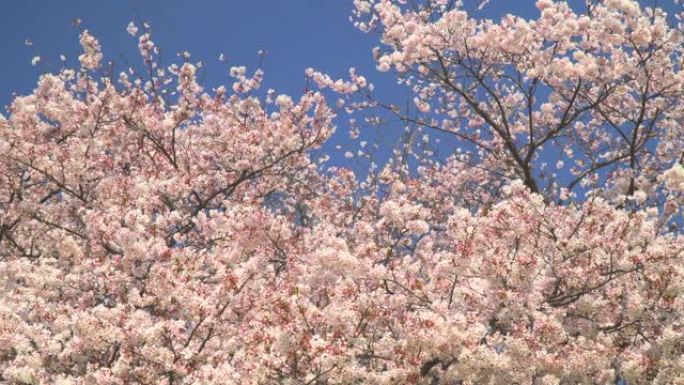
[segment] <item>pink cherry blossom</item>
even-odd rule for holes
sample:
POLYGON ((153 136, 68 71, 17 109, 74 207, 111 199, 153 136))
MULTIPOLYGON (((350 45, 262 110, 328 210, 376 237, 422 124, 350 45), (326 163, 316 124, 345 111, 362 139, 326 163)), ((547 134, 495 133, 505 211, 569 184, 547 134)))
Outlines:
POLYGON ((16 97, 0 121, 0 382, 11 384, 290 384, 307 385, 378 384, 679 384, 684 382, 684 236, 681 230, 684 189, 682 114, 682 30, 661 10, 630 0, 593 1, 584 9, 563 1, 537 0, 538 17, 529 20, 511 14, 491 21, 461 1, 354 0, 352 15, 359 30, 380 32, 380 46, 373 52, 379 72, 389 72, 411 93, 405 110, 382 100, 375 94, 371 76, 352 68, 343 80, 313 69, 305 70, 306 91, 294 97, 263 88, 265 72, 240 66, 228 68, 232 83, 210 90, 200 85, 202 66, 187 54, 163 67, 147 24, 137 42, 143 65, 112 78, 99 73, 103 55, 98 40, 85 30, 81 35, 80 67, 41 76, 33 93, 16 97), (374 158, 378 145, 367 138, 369 129, 401 129, 402 137, 388 161, 374 158), (344 145, 331 139, 338 125, 354 144, 344 145), (342 167, 343 160, 369 169, 342 167))

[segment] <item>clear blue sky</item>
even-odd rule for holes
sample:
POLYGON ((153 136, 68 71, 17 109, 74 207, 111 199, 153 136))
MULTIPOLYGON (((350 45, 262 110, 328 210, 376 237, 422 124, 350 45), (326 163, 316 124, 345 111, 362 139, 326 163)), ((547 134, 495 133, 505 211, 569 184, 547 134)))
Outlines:
POLYGON ((265 66, 267 74, 266 86, 297 95, 304 87, 303 72, 309 66, 344 76, 348 67, 354 66, 371 71, 373 67, 370 50, 375 43, 374 38, 356 31, 348 20, 352 6, 351 1, 337 0, 257 0, 191 1, 169 0, 161 1, 125 0, 114 1, 66 0, 22 0, 5 4, 0 15, 0 44, 3 54, 3 70, 0 74, 0 102, 5 105, 13 92, 25 93, 31 90, 40 72, 59 69, 59 54, 63 53, 74 60, 78 46, 78 30, 69 24, 76 16, 101 42, 107 59, 117 61, 119 69, 124 69, 126 60, 137 64, 136 40, 127 35, 125 28, 129 21, 142 19, 151 22, 155 42, 161 47, 167 63, 178 52, 186 50, 192 53, 194 60, 203 60, 208 83, 229 82, 224 66, 215 60, 221 52, 233 63, 254 68, 258 62, 257 51, 264 48, 270 53, 265 66), (29 61, 37 54, 43 56, 47 65, 32 67, 29 61), (25 46, 25 37, 33 40, 33 46, 25 46))
MULTIPOLYGON (((377 73, 370 50, 378 43, 377 36, 362 33, 355 29, 349 19, 353 5, 351 0, 97 0, 15 0, 4 5, 0 18, 0 46, 3 56, 3 67, 0 73, 0 107, 9 103, 13 93, 26 94, 32 90, 40 73, 56 71, 60 68, 59 55, 64 53, 71 63, 76 63, 79 30, 69 24, 73 19, 80 18, 83 26, 100 40, 107 61, 114 60, 117 70, 123 70, 131 64, 138 65, 137 40, 126 33, 125 28, 130 20, 145 20, 151 24, 154 40, 161 49, 164 62, 168 64, 179 51, 190 51, 193 61, 203 60, 204 84, 207 88, 232 82, 227 75, 226 65, 217 61, 219 53, 224 53, 231 63, 254 69, 259 61, 257 51, 263 49, 269 52, 264 67, 266 74, 265 87, 298 97, 304 88, 304 70, 309 66, 339 78, 348 74, 348 67, 355 67, 375 84, 378 95, 383 101, 404 103, 408 96, 406 90, 395 85, 393 75, 377 73), (42 64, 31 66, 31 58, 37 55, 42 56, 42 64), (34 43, 31 47, 24 44, 27 37, 34 43)), ((507 11, 530 16, 535 13, 533 0, 507 1, 498 0, 486 8, 487 16, 496 18, 507 11)), ((402 129, 397 124, 379 137, 368 134, 365 139, 383 141, 385 157, 402 129)), ((340 144, 346 149, 350 145, 344 120, 340 119, 338 133, 327 148, 340 144)), ((332 151, 334 161, 343 162, 340 152, 332 151)))

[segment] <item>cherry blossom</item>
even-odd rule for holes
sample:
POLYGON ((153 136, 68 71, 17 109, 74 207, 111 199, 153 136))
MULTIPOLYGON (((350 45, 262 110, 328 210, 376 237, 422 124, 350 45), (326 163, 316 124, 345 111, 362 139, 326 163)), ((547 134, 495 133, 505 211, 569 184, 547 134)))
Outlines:
POLYGON ((284 384, 297 385, 370 384, 684 384, 684 234, 681 230, 684 195, 681 32, 662 10, 628 0, 593 1, 584 9, 562 1, 539 0, 536 20, 507 15, 498 20, 483 19, 459 1, 354 0, 354 24, 363 31, 380 33, 381 46, 374 50, 378 69, 410 89, 409 112, 376 98, 371 76, 350 68, 348 78, 338 80, 316 69, 304 70, 305 93, 289 96, 261 86, 267 81, 261 68, 230 67, 228 84, 210 89, 199 82, 202 66, 185 53, 178 62, 162 65, 148 24, 137 39, 143 65, 111 77, 98 71, 104 58, 98 39, 83 30, 78 67, 41 75, 32 93, 16 97, 0 120, 0 382, 11 384, 284 384), (404 138, 388 161, 372 157, 377 144, 366 141, 366 125, 399 116, 404 138), (342 166, 325 149, 331 142, 350 163, 369 159, 368 171, 342 166), (333 142, 336 128, 343 125, 358 149, 333 142), (436 151, 449 139, 458 145, 442 158, 436 151))

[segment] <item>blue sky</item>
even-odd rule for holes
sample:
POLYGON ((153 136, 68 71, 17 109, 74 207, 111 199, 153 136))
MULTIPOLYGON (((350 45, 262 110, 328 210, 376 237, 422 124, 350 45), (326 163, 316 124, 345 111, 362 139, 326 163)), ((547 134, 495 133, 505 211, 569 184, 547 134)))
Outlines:
POLYGON ((4 7, 0 17, 0 43, 3 53, 3 70, 0 74, 0 103, 7 104, 13 92, 25 93, 31 90, 40 72, 58 69, 60 52, 74 59, 78 48, 78 30, 69 24, 76 16, 101 42, 107 59, 115 61, 120 69, 126 68, 126 62, 137 63, 136 40, 127 35, 125 29, 130 20, 146 20, 152 25, 154 40, 162 50, 167 62, 178 52, 186 50, 193 54, 193 60, 204 60, 206 80, 213 85, 229 81, 225 67, 216 60, 221 52, 233 63, 254 68, 258 62, 257 50, 265 48, 269 53, 265 66, 268 87, 292 94, 300 94, 304 86, 303 71, 309 66, 339 75, 345 74, 348 67, 355 66, 368 71, 374 70, 370 49, 375 45, 374 38, 356 31, 348 20, 352 1, 336 0, 308 0, 218 1, 200 0, 191 2, 177 0, 155 1, 130 0, 110 1, 68 0, 64 1, 42 0, 23 0, 4 7), (39 53, 44 59, 44 65, 35 67, 30 66, 31 58, 39 53), (33 46, 25 46, 25 37, 33 40, 33 46))
MULTIPOLYGON (((137 48, 137 40, 126 33, 128 21, 147 21, 152 26, 153 40, 161 49, 163 63, 170 64, 178 53, 186 50, 191 53, 193 61, 203 60, 201 75, 205 88, 233 84, 226 69, 231 65, 246 65, 249 72, 257 67, 259 60, 258 51, 262 49, 268 52, 264 65, 266 75, 264 86, 297 98, 305 88, 304 70, 309 66, 338 78, 347 75, 349 67, 357 67, 361 73, 372 75, 378 89, 389 99, 396 99, 397 91, 406 92, 394 85, 393 75, 376 73, 371 51, 378 42, 376 36, 365 34, 355 29, 349 19, 353 4, 346 0, 223 0, 199 0, 190 2, 178 0, 135 0, 103 1, 77 0, 24 0, 13 2, 0 13, 0 46, 3 52, 3 69, 0 73, 0 106, 6 106, 11 100, 13 93, 29 94, 41 73, 58 71, 60 66, 59 54, 66 55, 71 65, 77 64, 79 30, 71 25, 72 20, 80 17, 83 26, 101 41, 106 61, 114 61, 117 72, 140 64, 137 48), (38 66, 31 66, 31 59, 38 54, 43 59, 38 66), (222 52, 228 60, 228 65, 217 60, 222 52), (27 38, 33 41, 31 47, 24 44, 27 38)), ((345 159, 340 156, 348 146, 344 119, 340 119, 338 133, 326 148, 338 162, 345 159), (338 143, 344 147, 341 151, 333 150, 338 143)), ((385 154, 392 147, 390 143, 385 146, 385 154)))
MULTIPOLYGON (((227 71, 229 65, 245 65, 250 70, 255 69, 259 61, 258 50, 269 51, 264 66, 266 75, 265 87, 298 97, 305 88, 304 71, 309 66, 338 78, 347 75, 349 67, 355 67, 376 85, 377 96, 385 102, 397 102, 403 104, 410 99, 407 90, 396 85, 392 73, 381 74, 376 71, 370 50, 379 43, 376 35, 362 33, 355 29, 349 19, 353 5, 351 0, 196 0, 191 2, 183 0, 58 0, 22 0, 6 5, 0 15, 0 44, 3 54, 3 69, 0 73, 0 106, 8 105, 14 93, 27 94, 33 89, 40 73, 57 71, 60 67, 59 54, 65 54, 71 64, 75 64, 78 53, 78 29, 71 25, 72 20, 80 17, 83 26, 101 41, 106 61, 114 61, 117 72, 140 63, 137 51, 137 39, 128 35, 125 30, 129 21, 147 21, 152 27, 154 41, 161 48, 163 63, 170 64, 178 52, 190 51, 193 61, 202 60, 204 64, 201 74, 205 88, 232 83, 227 71), (38 54, 43 59, 38 66, 31 66, 31 59, 38 54), (222 52, 229 61, 228 65, 217 60, 222 52), (32 46, 25 45, 26 39, 31 39, 32 46)), ((495 1, 486 8, 487 15, 496 18, 507 11, 529 16, 535 12, 533 0, 495 1)), ((348 137, 345 118, 338 121, 338 132, 326 148, 335 163, 347 163, 341 153, 352 147, 348 137), (343 147, 339 152, 333 148, 338 145, 343 147)), ((372 132, 363 135, 369 142, 380 141, 383 147, 379 151, 379 158, 386 158, 402 131, 402 124, 395 124, 382 133, 372 132)))

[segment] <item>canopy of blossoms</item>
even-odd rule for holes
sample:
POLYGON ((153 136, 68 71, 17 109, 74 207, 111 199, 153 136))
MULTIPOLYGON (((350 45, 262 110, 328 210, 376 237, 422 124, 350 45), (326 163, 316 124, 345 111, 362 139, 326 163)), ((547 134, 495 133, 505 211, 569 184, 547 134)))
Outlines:
POLYGON ((15 98, 0 121, 0 382, 14 385, 53 384, 250 384, 257 385, 430 384, 684 384, 684 234, 681 230, 684 198, 684 80, 682 31, 665 11, 633 0, 594 1, 580 8, 562 1, 538 0, 539 17, 530 21, 513 15, 489 21, 457 1, 354 0, 354 24, 362 30, 379 35, 381 45, 374 51, 379 71, 390 72, 410 90, 417 112, 410 114, 375 97, 372 84, 353 70, 348 80, 335 80, 315 70, 305 71, 313 87, 297 98, 260 91, 264 73, 232 67, 233 84, 207 91, 197 81, 198 64, 189 61, 162 67, 150 32, 130 24, 128 32, 138 37, 143 70, 109 74, 98 39, 83 30, 78 68, 42 75, 33 93, 15 98), (318 163, 313 157, 333 134, 340 114, 392 116, 423 134, 435 132, 457 143, 459 148, 442 163, 410 137, 389 161, 366 172, 318 163))

